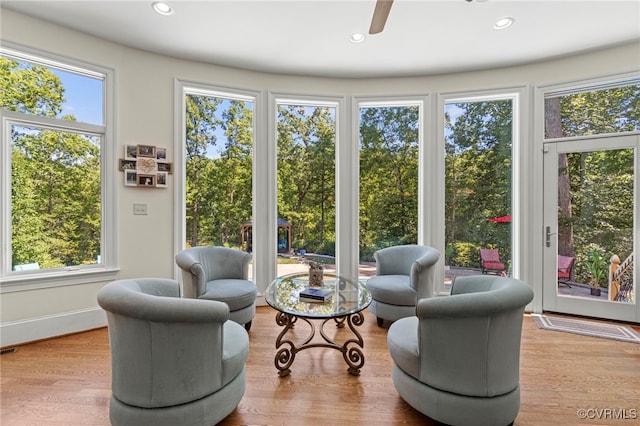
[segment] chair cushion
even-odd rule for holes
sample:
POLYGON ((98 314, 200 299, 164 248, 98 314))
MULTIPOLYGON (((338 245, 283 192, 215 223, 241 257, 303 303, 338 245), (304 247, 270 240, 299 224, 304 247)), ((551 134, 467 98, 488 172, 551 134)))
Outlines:
POLYGON ((198 298, 203 299, 217 300, 226 303, 229 307, 229 311, 235 311, 251 305, 255 302, 257 295, 257 289, 254 283, 248 280, 236 279, 220 279, 207 282, 205 292, 198 298))
POLYGON ((415 306, 417 294, 410 284, 410 277, 407 275, 381 275, 370 278, 365 285, 371 294, 372 299, 381 302, 393 305, 404 306, 415 306))
POLYGON ((240 374, 245 366, 249 351, 249 340, 248 335, 244 327, 232 321, 226 321, 223 326, 223 354, 222 358, 223 368, 223 385, 227 385, 231 381, 240 374))
POLYGON ((419 318, 414 316, 400 319, 391 324, 387 333, 387 340, 389 352, 394 363, 407 374, 420 381, 421 359, 419 353, 418 332, 419 318))
POLYGON ((489 261, 485 261, 483 264, 486 270, 487 269, 504 269, 505 267, 506 266, 502 263, 500 262, 489 261))

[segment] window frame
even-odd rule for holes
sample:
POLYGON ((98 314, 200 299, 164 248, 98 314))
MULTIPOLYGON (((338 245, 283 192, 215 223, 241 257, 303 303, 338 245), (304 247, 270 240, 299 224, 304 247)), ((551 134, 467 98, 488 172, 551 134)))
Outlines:
MULTIPOLYGON (((186 233, 186 157, 185 153, 186 135, 186 95, 192 95, 217 97, 252 103, 253 117, 253 137, 252 194, 252 216, 254 220, 254 248, 260 241, 260 237, 256 242, 256 226, 255 219, 258 215, 256 206, 261 194, 255 187, 261 182, 257 177, 258 168, 263 166, 256 161, 257 153, 262 151, 258 141, 258 135, 262 127, 262 120, 259 113, 263 101, 261 92, 221 86, 179 79, 175 78, 174 83, 174 96, 176 100, 174 104, 174 138, 175 142, 174 151, 176 155, 175 168, 176 182, 174 190, 174 195, 176 200, 174 213, 176 218, 174 233, 174 248, 175 252, 185 249, 186 233)), ((253 280, 256 281, 256 259, 259 255, 258 250, 254 249, 254 257, 251 274, 253 280)), ((174 278, 179 279, 181 272, 178 266, 174 264, 174 278)))
MULTIPOLYGON (((417 244, 429 245, 433 244, 429 237, 430 233, 428 229, 429 212, 425 203, 425 192, 429 178, 426 173, 425 158, 427 158, 427 141, 429 140, 431 123, 429 119, 430 107, 430 95, 416 95, 414 96, 372 97, 360 97, 355 99, 354 106, 354 131, 357 135, 355 141, 357 153, 356 159, 358 166, 357 170, 358 202, 360 201, 360 144, 360 129, 361 123, 360 116, 362 108, 408 107, 414 106, 418 108, 418 160, 417 205, 416 215, 417 225, 417 244)), ((359 236, 360 213, 359 210, 357 219, 358 225, 358 249, 360 245, 359 236)), ((360 259, 360 252, 357 257, 360 259)))
POLYGON ((277 198, 278 194, 277 177, 278 148, 277 144, 278 136, 278 109, 280 105, 297 105, 315 107, 326 107, 335 108, 335 226, 335 254, 337 273, 352 279, 357 279, 358 259, 357 243, 355 248, 348 241, 353 241, 354 231, 357 239, 357 226, 352 226, 357 209, 357 201, 352 195, 354 190, 352 184, 356 167, 352 167, 353 163, 353 151, 346 123, 350 123, 352 119, 347 115, 350 110, 346 96, 340 96, 304 94, 298 94, 283 92, 269 92, 269 112, 268 122, 271 127, 269 131, 269 158, 272 164, 270 180, 273 186, 269 208, 270 213, 266 239, 268 239, 268 261, 271 267, 268 277, 269 282, 276 278, 277 272, 277 198))
POLYGON ((3 56, 51 68, 51 67, 103 80, 103 126, 0 109, 1 143, 0 175, 3 179, 0 188, 0 238, 2 242, 2 257, 0 261, 0 293, 97 282, 115 279, 117 271, 117 236, 116 159, 116 152, 114 144, 114 70, 66 58, 11 43, 3 43, 0 52, 3 56), (99 264, 83 265, 69 267, 19 271, 13 271, 11 256, 11 128, 15 125, 97 136, 100 140, 101 190, 101 258, 99 264))
MULTIPOLYGON (((438 151, 444 153, 446 148, 445 133, 445 104, 505 100, 510 100, 512 104, 512 135, 511 206, 512 224, 511 233, 512 265, 511 276, 520 279, 525 279, 526 273, 523 266, 527 264, 526 257, 528 253, 534 250, 533 243, 526 238, 531 229, 527 226, 533 211, 534 200, 524 196, 525 190, 524 185, 531 170, 528 166, 533 146, 527 143, 529 132, 528 120, 529 116, 529 86, 518 86, 510 87, 506 86, 501 88, 485 90, 462 92, 443 92, 438 94, 437 108, 437 139, 438 151)), ((437 232, 438 247, 442 247, 442 268, 436 269, 436 292, 440 295, 446 295, 451 292, 444 285, 445 212, 443 208, 438 210, 438 221, 442 226, 437 232)), ((446 196, 445 189, 445 178, 446 174, 443 154, 442 160, 438 165, 438 176, 441 180, 438 184, 438 192, 437 199, 444 202, 446 196)))
POLYGON ((630 135, 640 134, 640 131, 627 131, 611 133, 606 133, 550 138, 546 137, 545 119, 546 99, 550 98, 616 88, 624 87, 632 85, 640 84, 640 73, 636 72, 633 72, 597 78, 555 84, 536 86, 536 113, 534 123, 536 131, 540 132, 542 144, 552 143, 577 140, 588 140, 602 138, 606 138, 611 136, 630 135))

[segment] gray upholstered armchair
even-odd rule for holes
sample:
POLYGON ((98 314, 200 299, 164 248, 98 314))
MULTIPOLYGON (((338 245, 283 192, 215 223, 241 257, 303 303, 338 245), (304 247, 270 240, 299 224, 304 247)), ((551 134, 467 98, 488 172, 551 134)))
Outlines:
POLYGON ((387 333, 388 346, 393 362, 392 380, 400 396, 413 407, 434 420, 451 425, 497 426, 511 424, 517 416, 520 405, 519 366, 521 337, 524 307, 533 299, 533 292, 525 282, 505 277, 480 275, 455 278, 451 295, 420 300, 417 305, 417 317, 404 318, 391 325, 387 333))
POLYGON ((232 248, 209 246, 198 246, 181 250, 175 257, 177 264, 182 271, 184 297, 221 301, 226 303, 229 307, 231 320, 245 326, 246 330, 250 329, 252 320, 255 315, 255 303, 257 295, 256 285, 248 279, 248 270, 252 255, 246 252, 232 248))
POLYGON ((234 410, 244 395, 245 387, 245 365, 249 349, 249 338, 243 327, 229 320, 229 309, 224 303, 180 298, 178 281, 154 278, 144 278, 115 281, 106 285, 98 293, 98 303, 107 313, 112 365, 112 395, 110 403, 110 419, 112 425, 135 426, 212 425, 218 423, 234 410))
POLYGON ((440 258, 440 254, 435 248, 419 245, 403 245, 385 248, 375 252, 374 257, 376 261, 376 276, 369 279, 366 285, 372 296, 372 301, 368 309, 377 317, 378 326, 382 326, 384 320, 393 321, 409 316, 415 316, 415 309, 416 301, 423 298, 432 297, 434 289, 434 266, 440 258))

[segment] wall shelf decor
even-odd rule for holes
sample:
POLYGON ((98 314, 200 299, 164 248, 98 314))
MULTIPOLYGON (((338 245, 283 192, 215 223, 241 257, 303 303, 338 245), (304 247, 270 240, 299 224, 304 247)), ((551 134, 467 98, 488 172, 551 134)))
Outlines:
POLYGON ((173 173, 173 163, 167 161, 167 153, 166 148, 161 148, 151 145, 125 145, 125 156, 119 160, 119 170, 124 172, 124 186, 131 186, 153 188, 166 188, 168 185, 168 175, 173 173))

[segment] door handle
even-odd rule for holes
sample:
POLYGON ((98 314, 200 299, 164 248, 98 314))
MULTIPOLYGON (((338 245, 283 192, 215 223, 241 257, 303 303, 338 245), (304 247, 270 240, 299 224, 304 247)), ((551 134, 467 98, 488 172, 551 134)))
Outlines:
POLYGON ((556 233, 557 232, 551 233, 551 228, 550 226, 546 226, 546 247, 550 247, 551 243, 551 236, 558 234, 556 233))

